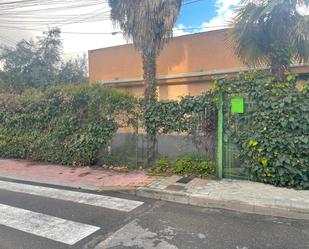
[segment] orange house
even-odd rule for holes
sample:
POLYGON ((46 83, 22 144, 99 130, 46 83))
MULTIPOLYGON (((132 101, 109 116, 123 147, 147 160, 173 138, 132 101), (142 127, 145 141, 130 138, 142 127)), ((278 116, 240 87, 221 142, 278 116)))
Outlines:
MULTIPOLYGON (((227 41, 227 29, 188 35, 173 38, 171 42, 166 45, 157 60, 158 95, 160 99, 176 99, 180 96, 189 95, 196 96, 210 89, 212 85, 212 79, 219 77, 235 77, 239 72, 248 70, 248 67, 240 61, 227 41)), ((142 96, 144 91, 142 64, 141 57, 138 51, 131 45, 118 46, 93 50, 89 50, 89 74, 90 84, 97 83, 129 92, 137 96, 142 96)), ((141 128, 137 136, 133 134, 131 129, 121 129, 113 139, 112 144, 112 154, 125 160, 134 157, 133 161, 138 162, 143 162, 145 158, 144 134, 141 128)), ((196 145, 183 134, 158 135, 158 154, 170 157, 174 159, 179 155, 194 151, 198 151, 196 145)), ((292 66, 292 72, 309 76, 309 66, 292 66)), ((213 153, 210 158, 216 158, 213 153)))
MULTIPOLYGON (((158 91, 159 99, 176 99, 180 96, 189 95, 198 95, 210 89, 212 79, 218 77, 232 77, 241 71, 248 70, 248 67, 239 60, 227 40, 227 29, 193 34, 176 37, 169 43, 164 48, 157 60, 158 91)), ((143 95, 142 63, 140 53, 131 44, 93 50, 89 50, 89 77, 90 83, 98 82, 104 85, 117 88, 139 96, 143 95)), ((292 72, 309 75, 309 66, 292 66, 292 72)))

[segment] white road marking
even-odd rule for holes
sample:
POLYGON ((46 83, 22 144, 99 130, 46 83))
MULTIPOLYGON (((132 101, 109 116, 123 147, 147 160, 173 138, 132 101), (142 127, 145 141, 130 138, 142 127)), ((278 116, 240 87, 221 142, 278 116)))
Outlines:
POLYGON ((15 229, 28 233, 32 234, 70 245, 74 245, 79 241, 87 237, 100 229, 101 228, 89 225, 71 221, 47 215, 5 205, 0 204, 0 224, 15 229))
POLYGON ((9 191, 29 194, 44 197, 68 201, 95 206, 116 210, 118 211, 129 212, 140 206, 144 204, 143 202, 125 199, 107 196, 85 193, 63 190, 57 189, 38 186, 29 185, 4 181, 0 181, 0 189, 9 191))

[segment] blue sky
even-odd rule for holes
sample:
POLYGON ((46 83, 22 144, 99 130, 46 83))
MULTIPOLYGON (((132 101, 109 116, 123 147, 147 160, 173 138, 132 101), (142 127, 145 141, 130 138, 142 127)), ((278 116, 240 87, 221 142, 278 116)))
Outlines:
POLYGON ((201 1, 190 4, 184 5, 182 8, 179 18, 177 22, 178 26, 180 24, 187 26, 199 26, 203 23, 209 21, 216 16, 216 1, 214 0, 201 0, 201 1))
POLYGON ((215 29, 223 28, 227 26, 234 14, 234 8, 240 4, 241 0, 197 0, 197 1, 183 6, 178 21, 177 19, 176 28, 184 28, 184 30, 175 30, 175 36, 180 35, 187 34, 191 32, 208 31, 215 29), (192 30, 192 26, 198 29, 192 30), (187 29, 191 27, 191 29, 187 29))

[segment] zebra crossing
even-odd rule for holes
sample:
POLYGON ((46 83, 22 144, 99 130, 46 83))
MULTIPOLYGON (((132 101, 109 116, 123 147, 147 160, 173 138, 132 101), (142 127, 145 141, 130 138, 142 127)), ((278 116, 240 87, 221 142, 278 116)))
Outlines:
POLYGON ((119 211, 130 212, 136 208, 143 204, 143 202, 136 201, 123 199, 114 197, 106 196, 85 193, 70 191, 66 191, 59 189, 50 188, 38 186, 29 185, 17 183, 12 182, 0 181, 0 189, 14 192, 18 192, 28 194, 44 197, 52 198, 67 201, 71 201, 83 204, 91 205, 105 208, 117 210, 119 211))
MULTIPOLYGON (((72 220, 70 216, 68 219, 57 217, 44 213, 44 209, 42 212, 37 212, 23 208, 5 204, 0 200, 0 226, 20 231, 46 239, 62 243, 71 246, 99 231, 102 227, 91 224, 86 224, 72 220)), ((83 204, 82 208, 89 206, 84 206, 84 204, 88 205, 91 207, 100 208, 104 211, 108 212, 108 210, 115 211, 127 214, 144 204, 144 202, 97 194, 80 192, 46 187, 6 181, 0 181, 0 191, 5 191, 12 194, 16 193, 39 198, 44 197, 50 198, 53 200, 70 202, 73 205, 78 205, 83 204)), ((1 239, 2 235, 0 233, 0 245, 1 243, 1 239)))

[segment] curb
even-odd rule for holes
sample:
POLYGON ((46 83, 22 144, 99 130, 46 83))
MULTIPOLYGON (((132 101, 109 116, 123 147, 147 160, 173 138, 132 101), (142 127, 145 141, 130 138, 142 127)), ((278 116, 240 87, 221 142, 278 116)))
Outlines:
MULTIPOLYGON (((309 220, 309 209, 288 208, 277 206, 264 206, 254 205, 247 203, 239 201, 221 200, 211 199, 204 196, 178 192, 173 191, 161 190, 146 188, 142 187, 135 190, 134 194, 138 197, 150 198, 165 201, 177 203, 194 206, 200 207, 220 209, 235 211, 253 214, 272 216, 279 217, 295 219, 300 219, 309 220)), ((133 191, 131 193, 133 194, 133 191)))
POLYGON ((41 184, 52 185, 65 187, 79 189, 89 190, 94 191, 98 191, 99 189, 98 187, 94 186, 76 183, 60 182, 62 181, 49 180, 31 179, 28 177, 26 177, 14 176, 0 173, 0 180, 4 180, 17 181, 27 182, 41 184))
POLYGON ((27 177, 21 177, 8 175, 4 174, 0 174, 0 181, 4 181, 19 182, 25 184, 38 184, 49 185, 55 187, 63 187, 67 188, 83 190, 96 192, 100 193, 105 192, 120 192, 127 193, 133 195, 135 195, 135 190, 139 187, 129 186, 98 186, 88 185, 77 183, 71 183, 59 181, 49 180, 45 180, 31 179, 27 177))

